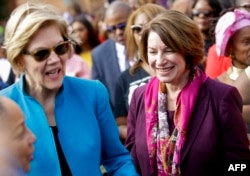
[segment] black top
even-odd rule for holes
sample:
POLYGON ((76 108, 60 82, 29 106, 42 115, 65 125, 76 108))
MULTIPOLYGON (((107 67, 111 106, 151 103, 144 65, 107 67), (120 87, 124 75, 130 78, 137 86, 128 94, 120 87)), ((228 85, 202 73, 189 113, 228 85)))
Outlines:
POLYGON ((115 96, 115 108, 114 113, 115 117, 122 116, 127 116, 129 104, 133 93, 136 88, 145 84, 151 79, 151 76, 141 67, 139 67, 133 75, 130 74, 128 69, 121 73, 116 83, 115 96))
POLYGON ((60 164, 61 172, 62 176, 72 176, 71 172, 65 157, 61 147, 60 142, 58 136, 58 130, 57 126, 51 126, 51 128, 53 132, 55 142, 57 151, 60 164))

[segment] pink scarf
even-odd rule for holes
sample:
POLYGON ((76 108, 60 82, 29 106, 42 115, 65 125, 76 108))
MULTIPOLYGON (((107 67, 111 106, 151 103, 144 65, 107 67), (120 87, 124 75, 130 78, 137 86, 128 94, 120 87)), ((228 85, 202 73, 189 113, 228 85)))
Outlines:
POLYGON ((167 92, 165 84, 161 83, 156 77, 151 80, 150 81, 147 86, 145 96, 146 124, 146 130, 148 151, 152 175, 164 176, 173 175, 181 175, 180 170, 180 160, 181 152, 183 148, 185 142, 188 129, 189 122, 199 93, 200 88, 207 78, 207 76, 200 71, 201 70, 196 69, 193 79, 189 82, 184 87, 179 94, 176 101, 177 107, 175 112, 174 119, 175 129, 172 134, 169 134, 169 128, 167 118, 167 92))

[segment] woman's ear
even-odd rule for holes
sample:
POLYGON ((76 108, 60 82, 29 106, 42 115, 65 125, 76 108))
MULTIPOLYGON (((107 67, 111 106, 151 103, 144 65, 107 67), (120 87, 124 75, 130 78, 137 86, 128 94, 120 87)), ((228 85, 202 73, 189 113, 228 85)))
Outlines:
POLYGON ((21 73, 25 71, 25 65, 23 59, 20 57, 18 57, 16 63, 16 70, 21 73))

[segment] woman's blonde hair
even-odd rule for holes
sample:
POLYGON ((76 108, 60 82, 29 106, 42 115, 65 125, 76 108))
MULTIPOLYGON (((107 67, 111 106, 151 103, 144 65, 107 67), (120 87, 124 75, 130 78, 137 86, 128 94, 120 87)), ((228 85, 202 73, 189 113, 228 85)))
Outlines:
POLYGON ((68 29, 68 25, 67 21, 63 18, 62 14, 54 7, 50 5, 46 4, 28 2, 19 6, 12 12, 10 17, 6 25, 5 32, 5 37, 4 46, 6 49, 7 57, 11 64, 14 70, 18 73, 22 71, 19 63, 22 58, 22 54, 28 44, 30 40, 38 30, 45 26, 53 24, 57 25, 61 33, 64 40, 70 40, 70 35, 68 29))
POLYGON ((191 19, 186 15, 180 12, 173 10, 169 10, 162 14, 161 14, 155 18, 147 25, 142 34, 140 45, 140 53, 143 60, 148 64, 147 48, 148 50, 148 37, 151 31, 153 31, 157 33, 165 45, 172 49, 175 52, 182 54, 185 59, 188 68, 191 69, 195 66, 200 63, 203 58, 203 41, 202 36, 199 29, 192 19, 191 19))
MULTIPOLYGON (((134 58, 138 53, 139 48, 138 47, 135 40, 131 26, 134 25, 135 20, 140 14, 144 14, 147 18, 149 21, 161 13, 165 12, 166 10, 165 8, 159 5, 150 3, 148 3, 146 4, 141 6, 136 10, 132 13, 128 19, 125 31, 126 43, 126 49, 127 55, 130 60, 134 58)), ((134 74, 135 71, 141 64, 140 60, 139 62, 132 66, 131 71, 130 69, 131 74, 134 74)))

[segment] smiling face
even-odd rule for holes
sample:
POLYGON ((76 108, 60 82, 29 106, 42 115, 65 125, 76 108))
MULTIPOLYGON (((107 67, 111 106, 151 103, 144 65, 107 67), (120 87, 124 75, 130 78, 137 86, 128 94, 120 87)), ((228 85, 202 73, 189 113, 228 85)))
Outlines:
MULTIPOLYGON (((57 55, 53 50, 48 57, 48 58, 42 61, 36 61, 32 55, 23 55, 23 63, 22 63, 28 84, 30 89, 42 90, 46 89, 53 90, 57 90, 61 87, 63 79, 65 75, 65 67, 66 61, 70 56, 69 52, 61 55, 57 55)), ((40 49, 45 49, 52 48, 59 44, 63 42, 63 38, 60 31, 56 25, 51 24, 42 28, 36 33, 30 41, 26 49, 26 50, 31 52, 40 49)))
POLYGON ((233 59, 232 61, 234 66, 235 66, 239 68, 244 68, 247 66, 245 65, 250 65, 250 26, 246 26, 238 31, 238 32, 234 34, 231 40, 228 45, 229 53, 233 54, 236 59, 233 59))
POLYGON ((186 64, 183 56, 179 53, 175 52, 170 48, 164 44, 160 37, 156 32, 152 31, 149 34, 147 43, 148 43, 147 53, 148 57, 148 62, 151 67, 155 72, 156 75, 161 82, 168 83, 172 84, 177 86, 186 83, 186 82, 188 78, 188 72, 186 64))
POLYGON ((26 126, 24 122, 24 117, 21 110, 18 105, 11 100, 4 98, 7 100, 4 100, 4 105, 6 110, 1 114, 0 125, 0 136, 1 142, 0 146, 5 148, 12 156, 16 160, 12 162, 16 162, 18 164, 17 166, 24 170, 27 173, 30 169, 30 163, 33 158, 34 147, 33 145, 36 139, 34 135, 26 126))

